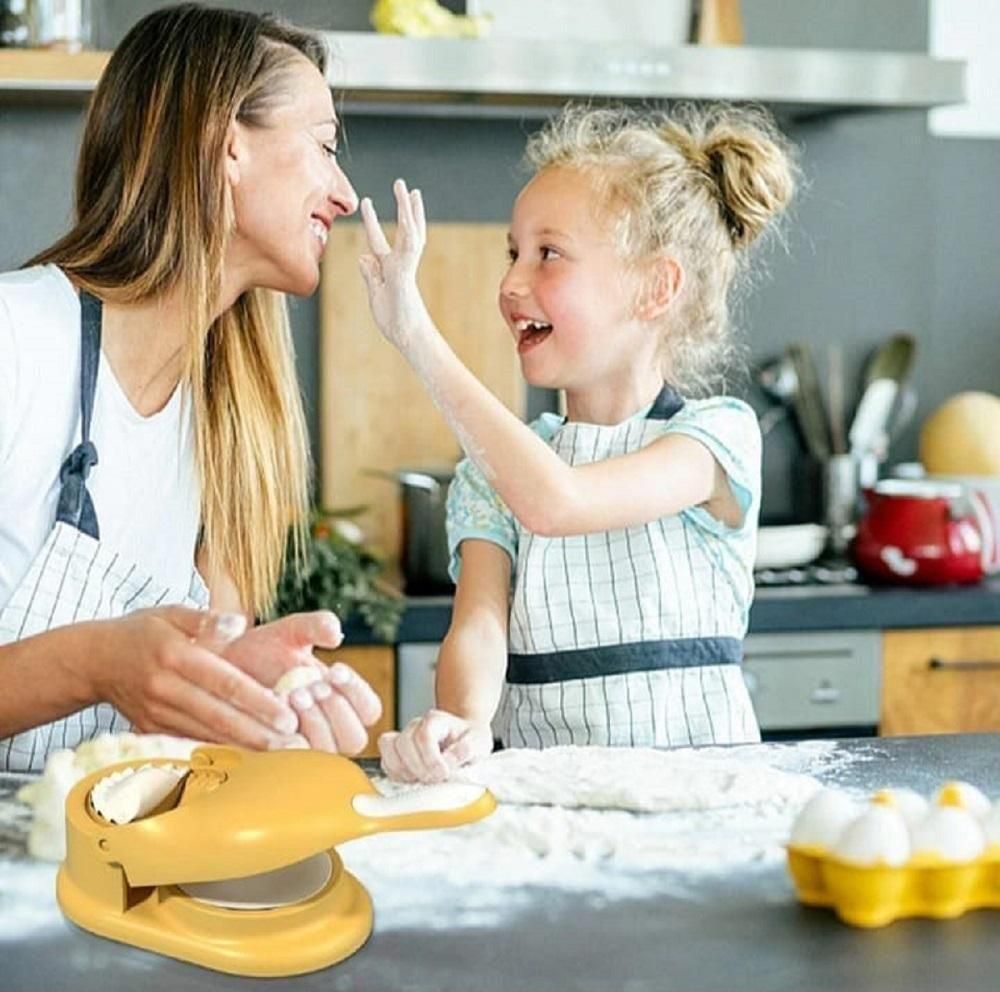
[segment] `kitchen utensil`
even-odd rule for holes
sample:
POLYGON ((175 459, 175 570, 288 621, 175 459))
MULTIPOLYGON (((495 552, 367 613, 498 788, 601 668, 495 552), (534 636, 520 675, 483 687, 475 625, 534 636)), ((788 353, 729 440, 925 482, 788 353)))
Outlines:
POLYGON ((380 796, 360 768, 344 757, 307 749, 261 753, 210 744, 195 749, 188 763, 154 759, 152 765, 181 765, 183 784, 147 817, 120 826, 102 818, 91 800, 96 786, 107 777, 151 762, 128 762, 90 774, 74 786, 66 800, 67 854, 57 876, 57 899, 65 914, 78 925, 102 936, 232 974, 264 977, 299 974, 323 968, 353 954, 371 933, 373 918, 370 898, 359 882, 345 870, 334 846, 376 832, 454 826, 483 818, 496 807, 491 793, 479 787, 450 783, 392 797, 380 796))
MULTIPOLYGON (((357 276, 357 258, 366 248, 361 224, 335 224, 331 230, 323 263, 319 304, 320 356, 321 505, 363 504, 371 508, 365 523, 370 541, 393 559, 402 555, 399 491, 364 474, 371 466, 391 473, 401 466, 454 464, 460 455, 459 444, 422 384, 395 349, 385 342, 372 320, 363 283, 357 276)), ((514 343, 496 308, 497 288, 507 268, 506 248, 507 224, 430 223, 418 281, 428 307, 452 348, 472 372, 514 413, 523 419, 525 388, 514 343)))
POLYGON ((447 493, 455 471, 450 466, 437 468, 403 469, 391 472, 375 469, 367 470, 365 474, 377 476, 395 481, 399 485, 401 524, 401 539, 400 564, 408 595, 429 595, 449 593, 455 588, 448 573, 449 557, 446 529, 447 493))
POLYGON ((793 408, 794 397, 798 389, 798 379, 789 357, 785 354, 757 368, 753 376, 763 392, 778 404, 765 412, 759 419, 762 436, 766 437, 780 421, 786 417, 788 410, 793 408))
POLYGON ((859 569, 872 580, 909 585, 927 585, 977 582, 985 575, 985 565, 994 555, 995 538, 989 521, 975 501, 969 500, 960 485, 919 480, 886 479, 865 491, 867 510, 861 518, 850 552, 859 569))
POLYGON ((834 454, 823 463, 823 518, 829 532, 828 549, 835 558, 843 558, 855 531, 859 498, 857 462, 851 454, 834 454))
POLYGON ((754 565, 755 569, 777 569, 790 568, 810 563, 820 556, 826 544, 828 533, 827 528, 818 524, 799 524, 759 527, 757 537, 757 550, 754 565))
POLYGON ((839 455, 846 453, 846 443, 844 419, 844 408, 845 404, 843 350, 838 343, 828 345, 828 416, 832 454, 839 455))
POLYGON ((817 374, 809 346, 800 342, 788 346, 786 353, 795 371, 798 387, 793 400, 795 410, 809 454, 818 461, 825 461, 830 455, 830 434, 817 374))
POLYGON ((1000 805, 981 812, 968 805, 962 790, 963 782, 944 785, 925 814, 913 816, 909 810, 928 806, 923 797, 887 788, 876 793, 867 807, 856 810, 845 796, 842 804, 831 803, 830 790, 823 790, 810 801, 797 818, 787 850, 788 867, 799 900, 809 906, 832 907, 841 921, 861 928, 877 928, 906 917, 952 918, 978 908, 1000 908, 1000 805), (855 851, 844 852, 845 839, 865 840, 857 829, 879 813, 900 837, 890 857, 885 829, 870 834, 865 844, 854 844, 855 851), (823 837, 823 804, 837 821, 835 835, 823 837), (935 851, 926 850, 922 838, 933 825, 936 836, 935 851), (879 859, 865 857, 866 846, 883 854, 879 859), (807 834, 816 835, 810 843, 807 834))
POLYGON ((849 444, 851 452, 859 460, 872 453, 877 455, 879 461, 883 461, 887 453, 890 418, 901 386, 909 376, 914 358, 915 340, 911 334, 902 333, 893 336, 874 352, 865 370, 862 395, 849 431, 849 444))

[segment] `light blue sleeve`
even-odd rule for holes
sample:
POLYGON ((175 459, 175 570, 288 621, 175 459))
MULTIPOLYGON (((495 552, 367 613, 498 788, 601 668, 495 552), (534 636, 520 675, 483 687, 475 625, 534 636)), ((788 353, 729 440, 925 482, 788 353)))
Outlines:
POLYGON ((459 548, 461 541, 472 538, 491 542, 506 550, 514 563, 517 553, 517 534, 514 517, 473 462, 466 457, 458 466, 448 492, 446 522, 449 551, 449 575, 457 582, 461 567, 459 548))
POLYGON ((689 401, 668 423, 665 434, 684 434, 704 444, 716 459, 727 476, 734 495, 743 513, 743 520, 739 527, 732 529, 700 506, 691 508, 683 512, 702 529, 718 534, 735 534, 754 529, 760 500, 762 447, 762 440, 757 416, 747 403, 731 397, 714 397, 709 399, 689 401))

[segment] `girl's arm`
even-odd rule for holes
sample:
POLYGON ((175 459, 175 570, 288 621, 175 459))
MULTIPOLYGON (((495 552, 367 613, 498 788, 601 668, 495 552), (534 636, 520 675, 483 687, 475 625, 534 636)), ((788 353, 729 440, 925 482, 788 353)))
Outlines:
POLYGON ((467 538, 461 545, 462 567, 456 591, 451 624, 439 653, 436 680, 436 708, 411 722, 403 731, 383 734, 379 741, 384 771, 395 780, 431 782, 444 780, 453 768, 491 753, 493 740, 491 722, 500 701, 507 665, 507 637, 509 614, 510 559, 506 551, 491 542, 467 538))
POLYGON ((514 415, 464 366, 438 331, 426 309, 416 284, 416 271, 427 234, 420 191, 408 192, 400 179, 394 184, 399 219, 394 247, 388 245, 369 200, 362 201, 362 215, 371 252, 360 260, 373 314, 383 333, 410 362, 461 444, 522 525, 531 532, 545 536, 598 532, 646 522, 700 505, 728 524, 739 523, 742 513, 724 472, 708 448, 693 438, 680 435, 665 436, 635 453, 578 467, 570 466, 514 415))

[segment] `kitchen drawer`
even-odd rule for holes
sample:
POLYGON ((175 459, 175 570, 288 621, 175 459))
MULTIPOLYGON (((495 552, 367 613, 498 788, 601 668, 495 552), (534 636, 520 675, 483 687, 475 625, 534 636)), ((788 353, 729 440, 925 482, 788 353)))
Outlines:
POLYGON ((877 631, 849 631, 800 634, 750 635, 745 639, 743 672, 762 731, 793 730, 834 730, 838 727, 875 727, 879 716, 880 637, 877 631))
POLYGON ((1000 731, 1000 627, 944 628, 885 632, 883 639, 883 688, 881 732, 888 735, 1000 731))
POLYGON ((395 682, 395 649, 389 645, 371 646, 345 646, 334 650, 316 649, 315 654, 325 663, 343 662, 356 670, 372 687, 382 702, 382 717, 369 731, 369 742, 360 757, 378 757, 377 739, 381 733, 394 729, 396 705, 395 682))

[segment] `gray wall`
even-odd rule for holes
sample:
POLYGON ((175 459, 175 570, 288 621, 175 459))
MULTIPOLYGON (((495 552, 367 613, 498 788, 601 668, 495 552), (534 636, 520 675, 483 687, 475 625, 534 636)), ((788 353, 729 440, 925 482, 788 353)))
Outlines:
MULTIPOLYGON (((939 140, 928 136, 924 113, 904 111, 840 116, 788 125, 789 136, 800 146, 807 183, 788 228, 788 252, 773 248, 761 258, 756 290, 739 314, 756 361, 777 354, 794 337, 812 342, 822 371, 829 341, 843 344, 850 385, 855 385, 868 352, 884 335, 906 328, 919 337, 916 382, 921 395, 918 418, 893 449, 895 459, 914 457, 918 421, 951 393, 970 388, 1000 391, 1000 348, 995 347, 1000 310, 994 261, 1000 227, 1000 141, 939 140)), ((532 122, 370 117, 348 118, 346 167, 361 192, 372 194, 380 210, 388 213, 390 181, 399 173, 424 190, 433 217, 440 220, 505 220, 519 184, 518 160, 532 122)), ((59 234, 69 221, 73 163, 81 120, 79 109, 0 106, 0 269, 11 268, 59 234)), ((747 41, 751 44, 910 50, 926 49, 927 20, 924 0, 805 0, 793 5, 783 0, 754 0, 743 5, 747 41)), ((795 512, 793 468, 799 461, 797 443, 788 427, 778 426, 765 450, 765 514, 774 519, 795 512)), ((321 28, 364 29, 369 0, 243 3, 227 4, 260 10, 279 8, 297 23, 321 28)), ((301 299, 292 306, 301 378, 314 429, 317 394, 315 302, 301 299)), ((111 47, 136 18, 160 5, 153 0, 104 0, 97 19, 97 44, 111 47)))

